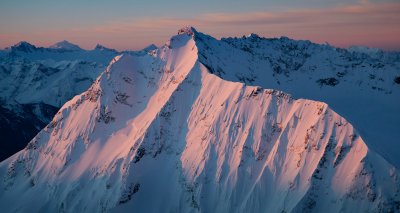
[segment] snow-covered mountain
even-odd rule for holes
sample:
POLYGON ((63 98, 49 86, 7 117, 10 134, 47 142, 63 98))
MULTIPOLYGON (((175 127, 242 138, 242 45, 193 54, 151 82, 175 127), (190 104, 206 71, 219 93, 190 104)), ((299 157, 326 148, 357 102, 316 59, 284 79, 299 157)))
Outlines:
POLYGON ((81 93, 88 89, 95 79, 106 67, 111 59, 120 53, 115 50, 98 45, 92 50, 84 50, 77 46, 66 41, 55 44, 50 48, 37 47, 26 42, 21 42, 7 49, 0 52, 0 133, 1 137, 0 146, 0 161, 22 149, 42 128, 49 123, 55 114, 62 105, 76 95, 81 93))
MULTIPOLYGON (((0 203, 3 212, 126 212, 130 211, 147 212, 389 212, 400 211, 400 186, 398 170, 368 146, 368 142, 354 126, 334 111, 326 103, 304 99, 296 99, 281 91, 244 84, 247 70, 243 69, 243 78, 233 79, 241 68, 245 68, 247 58, 233 57, 238 51, 233 48, 230 62, 239 67, 221 67, 228 59, 221 60, 219 65, 212 58, 218 56, 218 52, 209 50, 204 44, 214 45, 212 40, 205 42, 208 37, 197 32, 192 28, 184 28, 164 46, 146 55, 141 56, 125 54, 116 57, 85 93, 76 96, 64 105, 49 124, 21 151, 0 163, 0 203), (8 205, 17 199, 19 205, 8 205), (245 61, 240 67, 238 59, 245 61)), ((216 40, 215 45, 220 46, 232 44, 216 40)), ((249 81, 255 84, 261 80, 249 81)), ((270 77, 266 72, 265 81, 270 77)))
POLYGON ((66 51, 78 51, 82 50, 79 46, 71 43, 65 40, 58 42, 54 44, 49 47, 51 49, 58 49, 66 51))

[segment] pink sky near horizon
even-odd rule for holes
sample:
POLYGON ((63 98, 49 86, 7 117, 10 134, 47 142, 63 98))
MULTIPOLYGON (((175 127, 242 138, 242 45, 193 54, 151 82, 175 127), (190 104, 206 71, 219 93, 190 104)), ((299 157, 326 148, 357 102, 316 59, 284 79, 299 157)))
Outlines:
POLYGON ((255 33, 265 37, 276 37, 285 36, 295 39, 301 39, 310 40, 317 43, 323 43, 327 42, 337 47, 348 47, 354 45, 360 45, 389 50, 400 50, 400 2, 382 3, 361 2, 356 4, 330 8, 308 9, 294 9, 283 11, 270 12, 220 13, 205 13, 199 16, 189 18, 175 17, 152 17, 130 18, 99 23, 87 27, 57 28, 20 33, 0 31, 0 47, 4 48, 24 40, 38 46, 48 46, 58 41, 65 40, 75 43, 86 49, 92 49, 97 43, 120 50, 133 49, 139 49, 152 44, 161 45, 177 32, 179 28, 188 25, 194 26, 199 31, 217 38, 224 37, 242 36, 251 33, 255 33))

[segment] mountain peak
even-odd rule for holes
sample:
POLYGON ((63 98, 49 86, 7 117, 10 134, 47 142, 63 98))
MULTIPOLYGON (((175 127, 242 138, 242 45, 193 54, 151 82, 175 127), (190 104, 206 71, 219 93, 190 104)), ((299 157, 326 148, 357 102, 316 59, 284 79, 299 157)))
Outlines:
POLYGON ((245 37, 250 38, 259 38, 261 37, 257 34, 255 33, 251 33, 245 37))
POLYGON ((94 50, 109 51, 118 52, 114 49, 108 48, 100 44, 97 44, 94 49, 94 50))
POLYGON ((26 41, 22 41, 12 46, 11 49, 14 50, 22 51, 27 52, 31 52, 36 49, 37 49, 37 47, 31 44, 26 41))
POLYGON ((35 46, 26 41, 20 41, 20 42, 14 45, 15 46, 33 46, 33 47, 35 46))
POLYGON ((154 50, 158 48, 155 44, 151 44, 149 45, 142 49, 144 50, 141 51, 149 51, 154 50))
POLYGON ((49 48, 54 49, 58 49, 71 50, 75 51, 77 50, 81 50, 81 48, 77 45, 65 40, 58 42, 50 46, 49 48))
POLYGON ((192 36, 196 33, 197 33, 197 31, 194 27, 190 26, 186 26, 178 30, 178 35, 182 34, 186 34, 192 36))

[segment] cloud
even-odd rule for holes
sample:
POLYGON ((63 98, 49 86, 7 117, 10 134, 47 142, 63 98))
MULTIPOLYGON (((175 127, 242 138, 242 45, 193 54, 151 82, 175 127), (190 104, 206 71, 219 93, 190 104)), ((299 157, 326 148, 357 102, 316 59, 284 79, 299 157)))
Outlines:
POLYGON ((162 44, 181 27, 187 25, 195 26, 199 30, 217 37, 226 36, 239 36, 253 32, 268 37, 288 36, 298 39, 306 39, 321 43, 327 41, 331 44, 344 47, 351 45, 365 45, 389 49, 400 49, 400 3, 395 2, 377 3, 362 0, 355 4, 331 8, 307 9, 295 9, 283 11, 264 11, 244 13, 210 13, 188 18, 174 17, 145 17, 138 19, 131 18, 103 23, 92 27, 43 32, 44 37, 51 35, 54 38, 65 39, 65 36, 71 37, 79 42, 87 43, 101 41, 110 46, 120 49, 131 47, 143 47, 150 43, 162 44))
POLYGON ((237 36, 255 31, 260 34, 266 36, 280 36, 284 35, 304 39, 309 39, 318 42, 323 42, 328 41, 333 44, 341 46, 347 46, 353 44, 359 44, 375 46, 386 48, 400 48, 400 3, 383 3, 377 4, 366 1, 362 1, 357 4, 346 6, 323 9, 302 9, 272 12, 230 13, 220 13, 204 14, 200 16, 186 19, 169 17, 157 18, 147 18, 139 20, 133 20, 118 22, 111 22, 97 27, 96 31, 100 33, 111 33, 116 34, 120 33, 135 34, 139 36, 144 36, 154 33, 158 33, 159 37, 167 38, 176 30, 181 26, 188 25, 192 25, 197 27, 202 31, 219 36, 237 36))

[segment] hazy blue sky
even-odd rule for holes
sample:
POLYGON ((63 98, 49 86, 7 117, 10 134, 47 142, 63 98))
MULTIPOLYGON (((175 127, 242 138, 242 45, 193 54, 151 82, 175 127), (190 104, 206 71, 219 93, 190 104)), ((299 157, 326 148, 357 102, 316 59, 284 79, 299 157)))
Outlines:
POLYGON ((21 40, 25 40, 39 46, 46 46, 65 39, 78 44, 85 48, 93 48, 97 42, 116 49, 138 49, 153 43, 160 45, 184 25, 193 25, 200 31, 217 37, 238 36, 254 32, 266 37, 286 36, 298 39, 308 39, 318 43, 328 42, 336 46, 363 45, 388 49, 400 49, 400 0, 391 1, 313 0, 299 0, 295 1, 283 0, 249 0, 245 1, 233 0, 204 0, 200 1, 166 0, 141 1, 131 0, 63 0, 0 0, 0 48, 12 45, 21 40))

